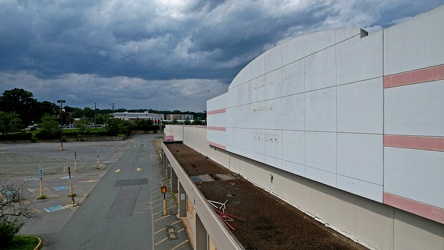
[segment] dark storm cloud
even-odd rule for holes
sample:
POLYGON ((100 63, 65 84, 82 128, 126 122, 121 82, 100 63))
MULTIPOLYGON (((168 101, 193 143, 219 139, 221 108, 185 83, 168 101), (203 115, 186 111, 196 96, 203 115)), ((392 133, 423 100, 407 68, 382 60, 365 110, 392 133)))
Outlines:
MULTIPOLYGON (((236 10, 234 3, 196 1, 188 6, 184 6, 178 17, 174 17, 174 13, 165 14, 160 7, 156 8, 153 4, 146 6, 136 2, 109 4, 105 2, 92 2, 88 5, 83 1, 68 4, 64 1, 49 1, 45 6, 32 2, 17 5, 16 15, 26 16, 30 22, 27 26, 33 29, 20 29, 28 38, 29 43, 23 45, 22 50, 28 52, 9 55, 16 60, 10 64, 11 69, 19 70, 25 68, 44 78, 60 75, 65 73, 94 74, 107 77, 123 75, 148 79, 172 79, 193 77, 202 78, 220 78, 227 70, 220 72, 220 64, 239 56, 244 61, 232 66, 244 65, 249 60, 262 51, 264 43, 275 43, 283 37, 269 34, 278 34, 296 25, 308 27, 320 22, 330 13, 328 4, 312 5, 307 8, 281 14, 270 12, 265 5, 251 2, 236 10)), ((23 41, 22 37, 17 37, 13 44, 18 40, 23 41)), ((238 66, 231 71, 239 71, 238 66)))
POLYGON ((412 17, 421 13, 440 6, 444 4, 443 0, 412 1, 399 0, 382 1, 364 0, 355 2, 353 6, 358 12, 366 12, 374 17, 374 21, 367 24, 369 26, 377 26, 382 28, 386 28, 396 24, 400 21, 412 17))
POLYGON ((304 30, 313 30, 325 20, 327 16, 336 15, 335 11, 331 8, 331 4, 323 3, 323 4, 307 6, 306 8, 280 14, 276 14, 260 6, 237 10, 223 17, 220 23, 211 26, 211 30, 204 25, 192 33, 194 40, 193 47, 189 50, 190 52, 203 51, 213 52, 214 51, 221 51, 212 57, 217 60, 225 61, 237 56, 245 56, 249 59, 251 59, 252 54, 256 55, 264 51, 264 44, 274 44, 285 38, 285 33, 295 27, 300 27, 300 31, 304 30), (217 37, 213 34, 219 34, 217 37))
POLYGON ((420 1, 342 0, 337 1, 287 0, 268 1, 202 0, 153 0, 149 1, 131 0, 47 0, 43 1, 27 0, 0 0, 0 92, 16 87, 30 91, 40 100, 54 101, 60 96, 65 96, 73 106, 90 106, 94 103, 120 103, 120 107, 143 108, 170 107, 174 109, 205 110, 205 100, 226 92, 229 83, 242 67, 269 48, 288 38, 324 29, 360 27, 375 30, 392 25, 402 20, 443 4, 443 0, 420 1))

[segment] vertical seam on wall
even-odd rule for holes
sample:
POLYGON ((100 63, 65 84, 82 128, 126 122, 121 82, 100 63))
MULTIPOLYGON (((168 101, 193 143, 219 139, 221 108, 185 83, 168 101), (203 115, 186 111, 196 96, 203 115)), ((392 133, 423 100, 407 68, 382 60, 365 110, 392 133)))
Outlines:
POLYGON ((385 91, 384 86, 385 66, 385 32, 386 31, 382 30, 382 58, 382 90, 383 94, 382 107, 382 136, 382 173, 382 203, 384 203, 384 194, 385 174, 385 149, 384 145, 385 125, 385 91))
POLYGON ((336 146, 335 169, 335 175, 336 179, 335 188, 337 188, 338 184, 338 137, 338 78, 337 73, 338 75, 337 67, 338 69, 337 60, 337 48, 338 44, 336 42, 336 30, 335 33, 335 59, 335 90, 336 94, 335 103, 335 123, 336 127, 335 132, 336 142, 336 146))
POLYGON ((306 172, 305 170, 307 165, 306 161, 307 147, 307 141, 306 134, 307 136, 306 129, 307 129, 306 126, 307 119, 306 118, 306 87, 305 89, 306 81, 306 76, 305 72, 306 68, 305 46, 305 35, 302 37, 302 41, 303 45, 302 45, 304 52, 304 57, 302 58, 303 62, 304 71, 303 76, 303 103, 304 107, 303 111, 304 121, 304 130, 303 128, 304 136, 304 172, 303 170, 304 176, 306 176, 306 172))
POLYGON ((284 89, 283 91, 282 76, 282 63, 283 65, 282 57, 283 59, 282 48, 283 47, 281 44, 280 49, 280 55, 281 53, 280 59, 281 59, 280 63, 279 77, 280 95, 280 111, 282 115, 281 116, 281 126, 280 128, 282 132, 281 134, 280 143, 280 148, 281 166, 281 170, 284 166, 284 155, 283 153, 284 147, 283 143, 284 139, 284 100, 283 95, 284 89))

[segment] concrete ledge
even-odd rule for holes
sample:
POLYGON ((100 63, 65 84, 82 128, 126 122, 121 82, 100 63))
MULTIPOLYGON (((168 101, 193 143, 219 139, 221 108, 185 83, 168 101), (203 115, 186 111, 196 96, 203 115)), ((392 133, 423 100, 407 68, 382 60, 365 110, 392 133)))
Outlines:
POLYGON ((42 242, 41 238, 37 237, 35 238, 38 238, 39 242, 35 248, 33 249, 36 250, 40 250, 43 245, 43 240, 42 242))
POLYGON ((194 210, 198 215, 207 233, 211 238, 217 249, 222 250, 244 249, 240 243, 230 231, 229 231, 209 204, 206 199, 188 175, 183 169, 164 143, 162 143, 162 148, 171 166, 176 174, 188 197, 194 206, 194 210))

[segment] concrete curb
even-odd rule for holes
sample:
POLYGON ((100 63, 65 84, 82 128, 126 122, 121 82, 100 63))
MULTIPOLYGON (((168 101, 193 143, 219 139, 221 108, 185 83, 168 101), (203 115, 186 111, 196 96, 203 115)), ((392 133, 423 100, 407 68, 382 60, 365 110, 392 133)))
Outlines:
POLYGON ((39 241, 39 242, 35 248, 33 249, 36 250, 40 250, 43 244, 43 240, 42 242, 41 238, 37 237, 39 241))

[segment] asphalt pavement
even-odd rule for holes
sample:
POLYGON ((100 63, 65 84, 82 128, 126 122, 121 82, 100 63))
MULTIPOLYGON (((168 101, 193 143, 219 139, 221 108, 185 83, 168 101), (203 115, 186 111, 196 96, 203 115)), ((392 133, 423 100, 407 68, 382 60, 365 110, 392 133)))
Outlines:
POLYGON ((28 222, 19 234, 35 235, 43 239, 43 250, 56 249, 191 249, 182 220, 175 217, 176 205, 172 194, 167 193, 166 198, 170 215, 163 216, 163 196, 160 192, 160 186, 166 182, 154 140, 160 136, 151 134, 135 136, 124 141, 96 142, 80 142, 64 143, 64 150, 60 151, 60 143, 14 143, 0 144, 0 177, 9 181, 25 181, 28 194, 40 215, 40 219, 28 222), (42 192, 48 198, 40 200, 36 199, 42 192), (71 192, 76 194, 74 204, 69 196, 71 192), (39 169, 43 169, 43 176, 40 180, 39 169), (70 188, 70 180, 72 184, 72 192, 70 188))

